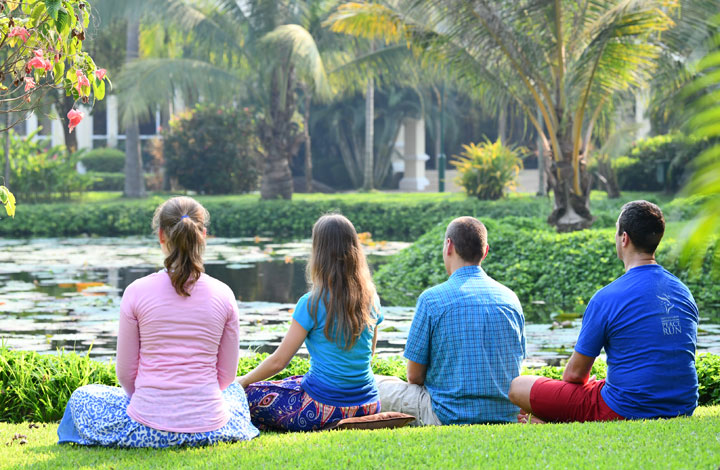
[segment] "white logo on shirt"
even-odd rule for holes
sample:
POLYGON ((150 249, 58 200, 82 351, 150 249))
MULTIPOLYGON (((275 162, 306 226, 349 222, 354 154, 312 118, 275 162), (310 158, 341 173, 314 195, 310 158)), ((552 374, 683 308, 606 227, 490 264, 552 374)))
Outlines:
POLYGON ((662 296, 657 296, 665 310, 664 314, 661 318, 663 334, 666 335, 673 335, 681 333, 681 329, 679 316, 674 316, 670 315, 670 312, 674 307, 670 300, 669 296, 667 294, 662 296))

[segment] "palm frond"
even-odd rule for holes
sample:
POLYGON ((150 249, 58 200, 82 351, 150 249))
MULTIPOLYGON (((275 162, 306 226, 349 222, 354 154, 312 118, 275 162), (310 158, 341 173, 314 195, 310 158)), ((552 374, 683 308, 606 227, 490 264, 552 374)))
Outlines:
POLYGON ((187 104, 199 100, 207 100, 219 103, 229 103, 242 97, 242 86, 233 72, 212 65, 203 61, 187 59, 146 59, 132 62, 126 66, 118 80, 119 97, 122 122, 126 125, 134 120, 149 118, 157 107, 163 104, 173 102, 176 97, 182 97, 187 104))

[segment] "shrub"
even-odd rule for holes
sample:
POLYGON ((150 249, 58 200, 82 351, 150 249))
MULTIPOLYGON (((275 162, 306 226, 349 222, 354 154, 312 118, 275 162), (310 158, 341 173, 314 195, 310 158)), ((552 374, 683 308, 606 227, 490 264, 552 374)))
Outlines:
POLYGON ((695 139, 679 134, 669 134, 649 138, 637 142, 627 156, 619 157, 615 159, 612 165, 616 172, 619 185, 621 190, 643 191, 660 191, 665 190, 678 191, 684 183, 686 170, 693 159, 708 147, 708 141, 695 139), (665 182, 658 182, 658 171, 667 171, 664 175, 665 182), (660 165, 661 170, 657 170, 660 165))
MULTIPOLYGON (((615 258, 614 229, 597 229, 557 234, 539 218, 525 218, 509 217, 496 220, 482 218, 488 229, 489 255, 482 264, 488 275, 510 288, 517 294, 529 319, 548 321, 552 312, 566 312, 581 313, 589 300, 597 290, 614 280, 623 273, 622 263, 615 258)), ((449 218, 421 237, 410 247, 395 255, 376 272, 374 279, 383 302, 392 305, 414 305, 418 297, 425 289, 445 281, 447 277, 442 258, 441 245, 449 218)), ((669 239, 663 241, 659 255, 659 261, 682 279, 692 291, 701 311, 716 307, 720 292, 716 279, 717 273, 711 270, 713 253, 708 253, 705 269, 698 272, 689 272, 679 267, 671 253, 675 242, 669 239)))
MULTIPOLYGON (((0 345, 0 422, 20 423, 25 421, 44 422, 60 421, 71 393, 79 387, 90 383, 117 386, 114 363, 96 361, 85 355, 79 355, 73 352, 62 352, 58 355, 45 355, 29 351, 15 351, 0 345)), ((700 397, 698 402, 700 406, 720 404, 720 356, 705 353, 697 355, 696 364, 698 374, 700 397)), ((406 381, 406 360, 397 357, 377 358, 373 360, 372 367, 375 374, 396 376, 406 381)), ((286 368, 271 379, 279 379, 294 375, 304 375, 309 369, 309 360, 296 356, 286 368)), ((258 354, 241 358, 238 367, 238 375, 247 374, 265 358, 268 354, 258 354)), ((562 376, 563 367, 548 366, 537 369, 524 368, 521 374, 533 374, 558 379, 562 376)), ((597 358, 591 372, 599 379, 606 377, 607 367, 604 361, 597 358)))
MULTIPOLYGON (((319 216, 330 211, 339 211, 349 217, 360 232, 371 232, 376 240, 415 241, 436 224, 450 217, 469 215, 484 218, 499 218, 510 215, 545 218, 550 212, 552 203, 549 199, 526 196, 494 201, 482 201, 457 195, 452 197, 423 194, 408 195, 380 194, 312 196, 295 195, 292 201, 262 201, 257 196, 198 197, 211 214, 210 234, 221 237, 250 237, 262 235, 283 239, 301 239, 309 237, 312 226, 319 216)), ((41 237, 86 235, 107 236, 146 235, 150 233, 150 222, 154 208, 169 196, 155 197, 144 200, 122 200, 110 202, 37 204, 22 204, 19 208, 20 217, 0 223, 0 237, 41 237)), ((614 227, 621 206, 625 201, 642 198, 665 207, 665 200, 650 194, 635 194, 625 193, 621 199, 607 200, 603 193, 593 193, 593 213, 596 217, 595 227, 614 227)), ((666 212, 666 220, 679 220, 686 215, 696 213, 701 200, 689 198, 674 200, 666 212)))
POLYGON ((4 145, 4 139, 10 138, 10 183, 18 198, 26 202, 31 201, 58 199, 68 199, 70 194, 82 192, 90 185, 91 179, 85 175, 77 174, 76 167, 80 154, 69 155, 63 146, 50 147, 49 143, 45 140, 35 139, 38 130, 25 137, 18 136, 11 129, 0 141, 0 147, 4 145))
POLYGON ((179 184, 186 188, 207 194, 223 194, 247 192, 256 189, 258 181, 258 166, 256 153, 259 143, 253 132, 255 127, 249 111, 211 105, 200 105, 193 110, 175 117, 170 122, 169 129, 163 133, 164 143, 163 145, 168 174, 172 178, 177 178, 179 184))
POLYGON ((124 191, 125 174, 121 172, 112 172, 90 171, 86 174, 93 180, 89 188, 91 191, 124 191))
POLYGON ((494 200, 502 198, 507 189, 514 189, 516 179, 522 166, 522 161, 516 150, 506 146, 498 139, 494 144, 488 140, 478 145, 473 143, 463 146, 464 150, 452 164, 457 168, 459 175, 456 180, 465 190, 466 194, 483 199, 494 200))
POLYGON ((124 172, 125 158, 125 154, 120 150, 112 148, 97 148, 87 152, 82 156, 80 161, 89 172, 116 173, 120 173, 124 172))

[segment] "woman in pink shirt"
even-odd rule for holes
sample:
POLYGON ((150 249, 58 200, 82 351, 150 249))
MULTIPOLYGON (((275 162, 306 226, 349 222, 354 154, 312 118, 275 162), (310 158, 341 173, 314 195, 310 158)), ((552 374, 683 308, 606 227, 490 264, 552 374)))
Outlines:
POLYGON ((58 430, 59 443, 73 442, 78 444, 126 447, 166 447, 180 445, 202 445, 225 441, 250 440, 260 432, 251 424, 246 396, 241 386, 234 384, 239 358, 239 331, 237 306, 233 293, 227 285, 205 274, 202 260, 209 214, 199 203, 189 197, 177 197, 164 202, 155 212, 153 222, 165 259, 165 269, 135 281, 125 290, 121 303, 117 347, 117 378, 122 388, 94 385, 83 386, 72 394, 58 430))

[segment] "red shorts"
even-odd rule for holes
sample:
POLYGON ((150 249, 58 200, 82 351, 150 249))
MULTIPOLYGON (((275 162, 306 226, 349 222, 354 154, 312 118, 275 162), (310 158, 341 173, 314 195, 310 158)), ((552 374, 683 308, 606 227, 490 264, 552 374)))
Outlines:
POLYGON ((586 385, 565 382, 542 377, 537 380, 533 385, 530 392, 530 403, 533 414, 546 421, 557 422, 575 422, 624 420, 624 418, 612 410, 604 401, 600 393, 606 380, 589 381, 586 385))

